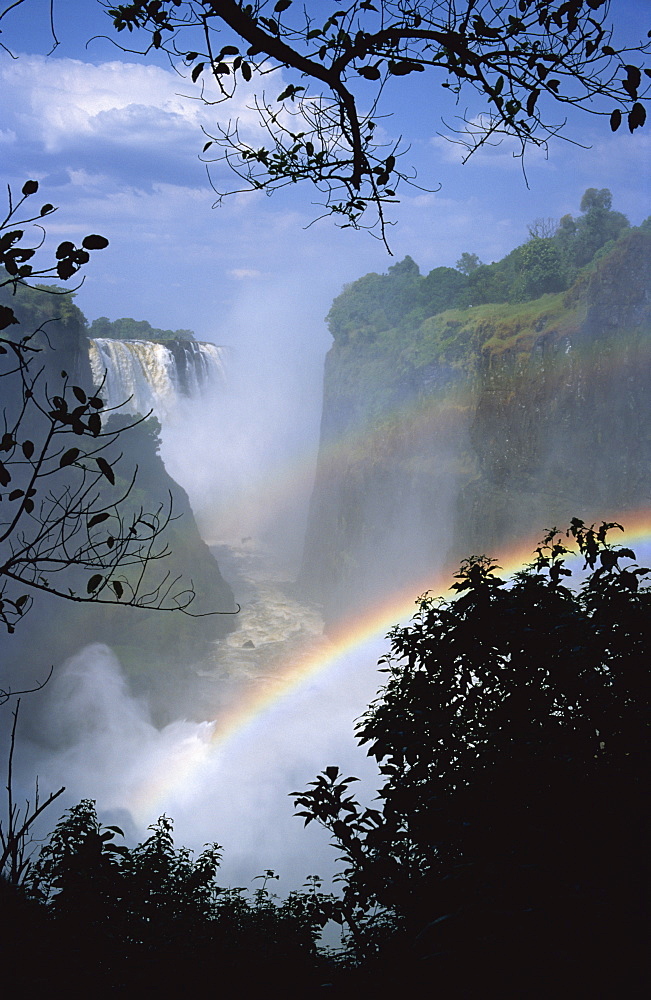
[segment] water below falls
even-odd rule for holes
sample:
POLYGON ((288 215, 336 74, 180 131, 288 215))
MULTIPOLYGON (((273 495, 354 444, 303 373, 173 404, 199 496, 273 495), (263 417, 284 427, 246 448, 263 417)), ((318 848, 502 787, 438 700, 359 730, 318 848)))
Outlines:
POLYGON ((302 821, 294 817, 290 792, 304 788, 324 767, 334 764, 365 779, 365 801, 371 803, 377 770, 353 740, 353 724, 378 688, 377 658, 386 648, 386 640, 380 638, 339 656, 323 633, 319 610, 301 601, 293 585, 275 575, 273 560, 247 540, 237 547, 219 547, 219 561, 242 606, 237 629, 215 648, 214 669, 204 669, 199 679, 195 719, 203 717, 203 722, 178 720, 159 731, 152 723, 145 703, 130 696, 116 660, 106 647, 88 646, 58 671, 51 683, 51 712, 85 720, 76 739, 61 751, 42 753, 36 745, 20 753, 25 782, 38 773, 42 791, 66 785, 65 801, 48 812, 46 829, 50 831, 64 808, 86 797, 96 800, 101 821, 120 825, 131 840, 144 838, 148 826, 164 813, 175 820, 175 842, 198 851, 213 840, 223 845, 222 884, 251 886, 253 878, 268 868, 280 873, 279 895, 301 886, 308 875, 317 873, 329 880, 334 870, 335 851, 328 847, 328 835, 313 824, 304 831, 302 821))

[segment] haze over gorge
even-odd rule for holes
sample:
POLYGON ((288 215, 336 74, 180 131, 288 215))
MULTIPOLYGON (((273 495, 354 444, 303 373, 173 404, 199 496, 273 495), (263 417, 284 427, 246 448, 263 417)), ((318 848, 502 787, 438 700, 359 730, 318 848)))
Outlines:
POLYGON ((42 789, 67 786, 57 808, 95 798, 102 822, 118 823, 134 841, 164 812, 175 820, 176 841, 197 850, 214 839, 223 845, 222 884, 245 885, 266 868, 280 874, 279 893, 300 887, 312 872, 332 878, 333 854, 317 824, 303 831, 287 796, 332 762, 363 779, 361 796, 371 801, 378 771, 353 738, 353 725, 383 680, 376 667, 390 625, 410 618, 416 597, 428 588, 444 594, 462 557, 488 553, 512 572, 527 559, 547 528, 567 526, 571 517, 618 520, 638 534, 646 530, 651 489, 651 224, 632 227, 610 207, 610 193, 593 189, 580 218, 562 221, 552 235, 536 235, 495 265, 469 259, 422 275, 411 257, 345 286, 328 314, 333 343, 326 359, 320 442, 298 460, 273 421, 275 368, 262 371, 256 354, 194 340, 191 331, 161 331, 131 320, 87 322, 70 297, 53 298, 22 288, 17 299, 28 324, 50 319, 51 373, 67 368, 81 384, 94 384, 117 414, 155 414, 121 437, 123 476, 138 465, 137 496, 147 504, 171 495, 175 519, 169 524, 170 572, 192 581, 199 617, 90 605, 79 609, 43 594, 29 614, 29 626, 2 643, 8 686, 36 686, 53 663, 54 675, 43 690, 24 699, 16 769, 17 797, 30 795, 36 773, 42 789))

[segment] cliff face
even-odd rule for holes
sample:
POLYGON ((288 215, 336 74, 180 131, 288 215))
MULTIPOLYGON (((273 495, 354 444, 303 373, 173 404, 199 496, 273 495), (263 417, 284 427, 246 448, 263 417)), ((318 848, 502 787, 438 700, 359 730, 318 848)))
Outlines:
MULTIPOLYGON (((134 692, 149 696, 160 720, 166 720, 168 708, 181 713, 198 664, 212 656, 214 643, 234 627, 234 616, 214 614, 197 618, 174 612, 160 612, 94 604, 77 604, 42 593, 35 595, 34 605, 12 636, 2 635, 2 682, 15 690, 33 686, 47 676, 48 669, 93 641, 110 644, 120 658, 134 692)), ((114 488, 105 483, 106 502, 125 495, 135 468, 138 474, 129 498, 120 508, 127 514, 131 508, 152 512, 171 501, 173 517, 159 548, 166 542, 170 554, 151 568, 156 583, 168 573, 168 583, 181 577, 186 585, 193 586, 197 596, 191 610, 198 614, 234 611, 233 595, 208 547, 202 541, 185 491, 170 478, 159 455, 156 422, 149 421, 122 432, 109 459, 117 475, 114 488)), ((71 384, 89 388, 93 383, 89 360, 86 321, 69 296, 50 295, 23 288, 11 302, 21 325, 15 328, 21 336, 44 326, 30 343, 40 351, 34 357, 33 370, 43 369, 38 385, 47 386, 50 397, 59 390, 63 371, 68 372, 71 384)), ((9 423, 20 410, 22 395, 20 380, 10 375, 3 379, 3 406, 9 423)), ((21 425, 23 435, 32 437, 37 446, 46 431, 35 408, 28 426, 21 425)), ((83 592, 89 573, 66 580, 66 585, 83 592)), ((132 418, 112 417, 128 424, 134 423, 132 418)))
POLYGON ((324 604, 330 619, 379 593, 405 585, 422 586, 440 566, 474 552, 498 554, 508 541, 536 539, 551 525, 565 526, 572 515, 592 520, 616 515, 625 522, 627 512, 647 505, 651 494, 651 299, 650 286, 651 234, 633 229, 564 292, 517 304, 489 305, 444 312, 411 326, 337 339, 326 362, 321 449, 305 549, 303 581, 324 604))

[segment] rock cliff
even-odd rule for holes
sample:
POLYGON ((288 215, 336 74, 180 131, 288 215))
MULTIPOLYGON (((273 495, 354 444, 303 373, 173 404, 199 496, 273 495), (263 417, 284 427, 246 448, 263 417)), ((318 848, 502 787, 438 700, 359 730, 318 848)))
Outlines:
MULTIPOLYGON (((176 612, 162 612, 88 603, 78 604, 42 592, 35 595, 34 605, 12 635, 2 635, 3 685, 17 690, 32 686, 46 677, 49 669, 91 642, 103 642, 115 649, 135 693, 149 696, 160 721, 167 719, 168 705, 173 717, 184 710, 197 665, 212 657, 215 642, 236 626, 234 616, 208 613, 234 611, 233 595, 208 547, 202 541, 185 491, 168 474, 158 453, 160 426, 153 419, 120 433, 115 454, 108 454, 117 479, 107 502, 126 493, 135 468, 136 481, 126 505, 152 512, 171 501, 173 517, 163 538, 170 555, 154 567, 155 583, 167 573, 169 582, 182 578, 186 587, 193 587, 197 595, 190 611, 206 617, 192 617, 176 612)), ((22 287, 10 301, 20 322, 20 335, 41 329, 29 344, 37 350, 32 367, 42 369, 38 385, 47 386, 50 397, 62 383, 62 372, 68 372, 71 384, 92 387, 86 319, 68 295, 51 295, 22 287)), ((10 375, 3 379, 3 409, 9 426, 22 405, 21 380, 10 375)), ((31 436, 37 444, 44 434, 38 411, 34 409, 31 427, 21 425, 24 436, 31 436)), ((80 581, 66 578, 66 585, 84 589, 89 573, 80 581)), ((115 415, 104 426, 111 428, 111 420, 133 425, 133 418, 115 415)))
POLYGON ((336 339, 326 361, 320 456, 307 533, 302 579, 332 619, 390 589, 424 584, 439 568, 472 553, 500 554, 507 542, 537 540, 548 526, 565 526, 572 515, 591 520, 616 516, 625 522, 627 513, 648 505, 651 494, 651 295, 650 286, 651 232, 634 228, 608 247, 567 290, 528 301, 451 309, 422 319, 415 309, 411 322, 402 273, 402 322, 343 325, 335 302, 330 322, 336 339))

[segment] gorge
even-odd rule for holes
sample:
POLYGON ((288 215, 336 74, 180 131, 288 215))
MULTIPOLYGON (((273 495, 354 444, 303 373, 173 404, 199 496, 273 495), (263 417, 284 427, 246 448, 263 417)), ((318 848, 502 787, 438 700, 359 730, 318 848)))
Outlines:
MULTIPOLYGON (((135 838, 162 810, 176 818, 179 841, 196 846, 215 835, 225 844, 224 879, 240 884, 266 865, 281 873, 285 889, 316 869, 330 870, 329 852, 318 831, 302 832, 284 795, 334 759, 373 788, 375 767, 354 744, 351 725, 378 688, 375 663, 387 646, 383 634, 396 620, 409 618, 417 594, 434 586, 445 592, 460 558, 487 550, 516 569, 515 548, 526 558, 545 529, 575 516, 635 523, 649 497, 649 232, 643 228, 624 233, 565 289, 514 302, 455 302, 450 308, 439 293, 446 280, 458 296, 460 281, 448 273, 422 278, 410 258, 381 275, 369 275, 346 288, 329 314, 334 344, 327 358, 320 450, 298 585, 279 566, 279 557, 263 536, 249 535, 244 507, 228 505, 235 529, 213 514, 201 527, 217 562, 199 537, 186 495, 170 478, 156 450, 172 468, 179 452, 213 479, 217 499, 227 477, 247 459, 247 437, 235 437, 225 408, 209 406, 199 384, 180 374, 197 360, 203 373, 212 364, 217 397, 227 393, 229 354, 214 346, 96 339, 84 356, 83 326, 73 308, 65 324, 66 344, 75 344, 79 366, 95 365, 94 382, 101 384, 103 362, 111 406, 131 396, 160 412, 163 428, 133 430, 133 453, 149 491, 171 488, 182 516, 171 545, 208 608, 228 611, 242 603, 242 615, 164 622, 155 614, 87 609, 82 617, 57 609, 59 627, 52 633, 50 604, 10 649, 16 663, 40 665, 39 652, 46 644, 59 676, 33 703, 26 726, 25 776, 69 785, 71 800, 94 796, 107 821, 119 822, 135 838), (218 433, 234 440, 226 461, 218 450, 218 433), (426 283, 435 312, 423 312, 421 288, 426 283), (74 718, 95 720, 80 729, 74 718)), ((263 509, 270 493, 266 480, 256 501, 263 509)))

